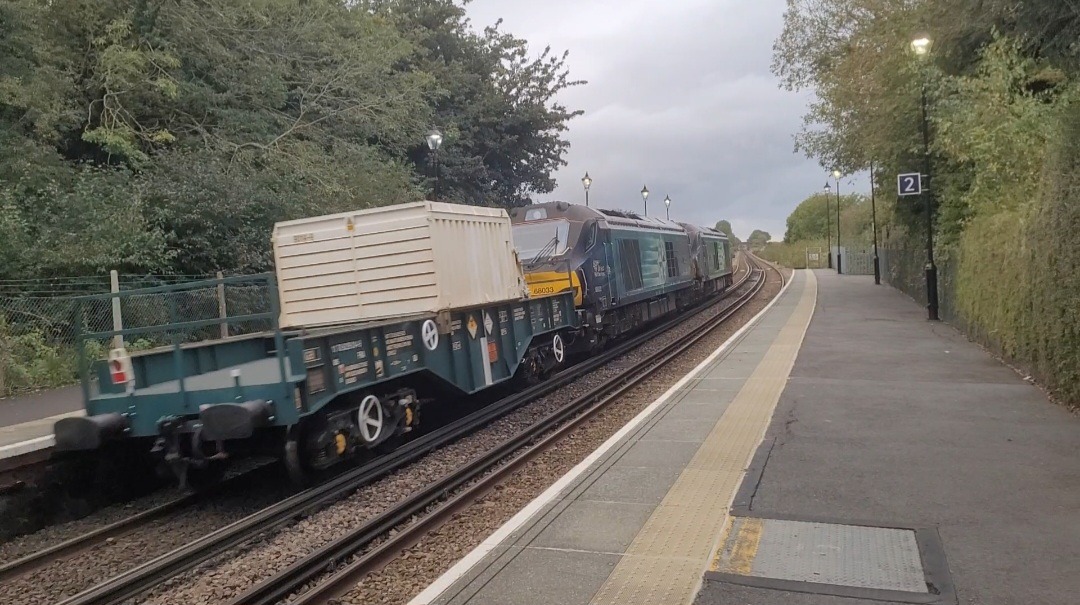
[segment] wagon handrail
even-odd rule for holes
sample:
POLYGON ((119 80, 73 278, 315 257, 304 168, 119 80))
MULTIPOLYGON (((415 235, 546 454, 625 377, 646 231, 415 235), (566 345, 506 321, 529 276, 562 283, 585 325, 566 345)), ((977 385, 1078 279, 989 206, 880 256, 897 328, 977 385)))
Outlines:
POLYGON ((141 335, 164 332, 171 332, 175 376, 181 397, 186 400, 185 378, 183 372, 182 333, 206 327, 269 320, 274 335, 275 347, 274 354, 278 363, 281 382, 287 380, 285 361, 284 338, 279 328, 279 304, 277 298, 276 279, 273 273, 254 274, 212 278, 188 282, 80 296, 74 298, 76 341, 78 368, 84 401, 90 402, 90 362, 87 358, 85 343, 89 340, 141 335), (175 297, 167 297, 168 322, 155 325, 88 332, 83 329, 86 305, 91 302, 123 300, 150 294, 175 294, 189 291, 223 287, 232 284, 254 284, 266 286, 270 304, 270 311, 227 317, 221 316, 210 319, 179 321, 175 297))

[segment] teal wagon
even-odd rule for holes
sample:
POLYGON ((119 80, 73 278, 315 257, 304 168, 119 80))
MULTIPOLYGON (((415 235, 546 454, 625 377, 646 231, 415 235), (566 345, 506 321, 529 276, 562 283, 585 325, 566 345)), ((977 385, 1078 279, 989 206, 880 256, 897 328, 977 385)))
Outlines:
MULTIPOLYGON (((319 285, 300 298, 279 280, 292 278, 282 252, 274 274, 231 277, 84 297, 78 303, 77 325, 86 325, 88 312, 116 303, 126 308, 135 300, 157 300, 160 322, 81 333, 79 339, 86 417, 64 418, 55 425, 56 449, 61 452, 95 450, 122 442, 152 452, 184 482, 190 471, 219 467, 226 459, 242 453, 270 451, 281 455, 296 479, 385 445, 417 427, 421 405, 448 403, 515 378, 537 379, 564 363, 565 340, 581 325, 571 291, 537 297, 477 296, 506 275, 492 277, 491 254, 508 254, 521 275, 512 248, 498 247, 475 262, 484 266, 463 269, 473 284, 454 284, 463 295, 452 308, 440 300, 424 308, 404 303, 387 307, 410 311, 367 320, 351 305, 322 325, 283 326, 289 318, 333 308, 332 296, 311 304, 330 280, 325 262, 309 263, 302 276, 320 276, 319 285), (229 317, 188 319, 177 301, 197 291, 255 288, 266 293, 262 308, 229 317), (199 339, 201 331, 216 334, 224 321, 232 328, 256 326, 264 328, 245 335, 199 339), (117 338, 165 343, 155 348, 129 354, 117 338), (108 359, 92 358, 102 342, 111 343, 108 359)), ((416 250, 419 237, 402 235, 400 225, 393 230, 396 243, 375 245, 372 250, 383 250, 381 264, 401 261, 388 250, 416 250)), ((350 287, 356 288, 357 238, 344 242, 326 235, 320 251, 339 245, 354 249, 350 287)), ((497 235, 503 220, 509 244, 509 218, 504 214, 483 228, 497 235)), ((355 230, 360 221, 355 212, 342 222, 355 230)), ((302 236, 303 244, 318 243, 321 236, 302 236)), ((397 263, 396 277, 414 270, 397 263)), ((468 261, 457 259, 453 270, 461 272, 468 261)), ((410 213, 432 214, 429 206, 410 213)), ((432 248, 433 236, 419 248, 432 248)), ((374 214, 385 221, 387 210, 374 214)), ((438 291, 443 298, 453 287, 438 291)))

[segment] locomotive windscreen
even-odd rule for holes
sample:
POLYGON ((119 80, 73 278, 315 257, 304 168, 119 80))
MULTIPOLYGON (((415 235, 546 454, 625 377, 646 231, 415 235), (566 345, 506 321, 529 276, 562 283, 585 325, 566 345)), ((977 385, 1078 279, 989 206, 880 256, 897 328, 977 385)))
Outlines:
POLYGON ((538 261, 564 254, 568 248, 570 222, 564 219, 555 219, 542 221, 513 224, 513 242, 520 258, 523 262, 538 261))

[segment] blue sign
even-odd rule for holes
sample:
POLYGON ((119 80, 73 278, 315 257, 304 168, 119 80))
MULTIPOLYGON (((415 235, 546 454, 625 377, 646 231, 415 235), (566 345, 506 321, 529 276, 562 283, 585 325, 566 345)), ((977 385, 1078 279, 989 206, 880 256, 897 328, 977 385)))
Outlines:
POLYGON ((898 174, 898 196, 920 195, 922 192, 922 178, 920 173, 898 174))

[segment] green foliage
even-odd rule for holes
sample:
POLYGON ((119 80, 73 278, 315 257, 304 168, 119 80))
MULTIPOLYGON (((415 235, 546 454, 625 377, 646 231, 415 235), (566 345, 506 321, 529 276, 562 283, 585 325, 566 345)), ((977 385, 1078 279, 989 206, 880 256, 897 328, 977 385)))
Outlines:
POLYGON ((758 253, 762 258, 783 266, 796 269, 825 267, 827 262, 827 252, 826 239, 817 240, 809 239, 794 243, 786 241, 782 242, 770 242, 758 253), (808 254, 817 254, 817 261, 808 259, 808 254))
POLYGON ((440 156, 445 198, 470 203, 508 206, 527 203, 533 193, 553 190, 552 171, 564 162, 566 122, 577 114, 553 101, 555 94, 576 83, 568 79, 564 57, 545 51, 532 59, 523 41, 493 27, 477 33, 454 2, 418 0, 207 0, 195 3, 112 0, 43 3, 36 0, 11 0, 0 5, 0 200, 0 278, 99 273, 112 269, 135 273, 200 273, 268 270, 271 228, 275 221, 420 199, 430 191, 429 156, 422 137, 433 126, 447 135, 440 156))
POLYGON ((15 336, 4 319, 0 316, 0 397, 32 389, 61 386, 72 383, 76 377, 76 357, 70 349, 66 350, 50 345, 40 331, 32 331, 15 336))
MULTIPOLYGON (((835 196, 819 193, 810 196, 798 204, 787 219, 787 227, 784 238, 785 242, 794 243, 818 239, 826 240, 826 229, 830 230, 834 245, 837 232, 837 200, 835 196)), ((848 244, 857 242, 861 244, 872 241, 872 211, 870 198, 859 193, 840 196, 840 229, 841 241, 848 244)))
POLYGON ((715 228, 718 231, 727 235, 733 246, 741 243, 741 241, 734 235, 729 221, 725 220, 721 220, 716 223, 715 228))
MULTIPOLYGON (((570 145, 563 137, 568 121, 582 112, 572 111, 553 100, 561 90, 584 83, 570 79, 565 66, 567 54, 555 55, 548 46, 536 58, 529 58, 526 42, 499 29, 500 23, 476 33, 469 28, 464 9, 451 0, 369 0, 376 13, 398 26, 417 49, 407 61, 435 78, 434 113, 430 120, 445 136, 439 156, 442 190, 445 198, 464 203, 508 207, 528 204, 533 194, 554 191, 553 172, 566 162, 561 158, 570 145)), ((421 138, 413 137, 409 157, 422 168, 430 155, 421 138)), ((424 173, 433 178, 435 172, 429 168, 424 173)))
POLYGON ((748 238, 747 242, 752 248, 761 249, 771 240, 771 235, 765 231, 759 230, 754 230, 748 238))
MULTIPOLYGON (((788 89, 813 89, 817 100, 810 108, 795 146, 827 167, 849 172, 875 164, 878 191, 890 191, 895 174, 923 168, 922 107, 926 108, 933 196, 936 206, 935 235, 943 313, 978 339, 1029 370, 1071 402, 1080 402, 1080 288, 1076 236, 1080 224, 1077 171, 1080 160, 1080 117, 1074 104, 1080 55, 1075 41, 1080 32, 1080 13, 1067 4, 929 0, 909 4, 876 0, 790 0, 783 33, 775 44, 774 70, 788 89), (920 61, 909 49, 910 37, 923 30, 935 41, 930 55, 920 61)), ((921 201, 879 196, 878 219, 890 249, 886 280, 923 299, 921 280, 926 225, 921 201)), ((800 242, 823 232, 813 195, 789 216, 787 241, 800 242)), ((868 236, 865 204, 857 203, 842 211, 842 238, 868 236)))

